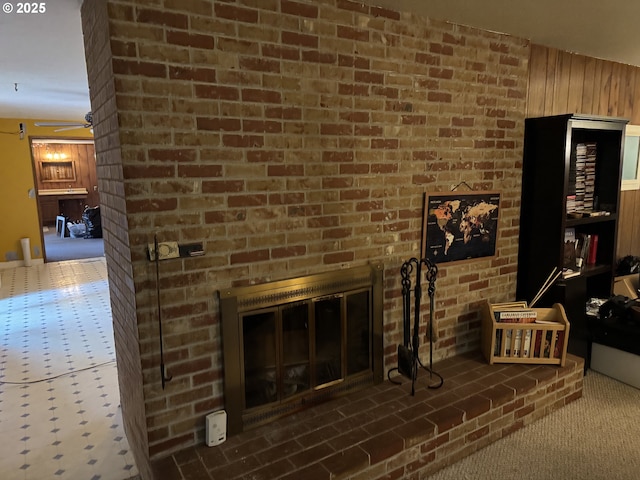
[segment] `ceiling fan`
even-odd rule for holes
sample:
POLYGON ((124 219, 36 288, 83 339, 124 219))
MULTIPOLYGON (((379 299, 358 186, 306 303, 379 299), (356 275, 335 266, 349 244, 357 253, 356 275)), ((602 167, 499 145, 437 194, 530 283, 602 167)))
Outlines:
POLYGON ((85 122, 36 122, 34 126, 45 127, 63 127, 53 131, 58 132, 77 129, 80 128, 93 128, 93 121, 92 112, 89 112, 84 116, 85 122))

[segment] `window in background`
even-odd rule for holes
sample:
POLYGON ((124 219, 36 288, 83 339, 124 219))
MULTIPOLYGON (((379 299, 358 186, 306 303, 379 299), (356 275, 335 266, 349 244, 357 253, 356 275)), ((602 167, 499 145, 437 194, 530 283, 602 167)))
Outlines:
POLYGON ((626 129, 624 146, 622 182, 622 190, 635 190, 640 189, 640 126, 631 125, 627 125, 626 129))

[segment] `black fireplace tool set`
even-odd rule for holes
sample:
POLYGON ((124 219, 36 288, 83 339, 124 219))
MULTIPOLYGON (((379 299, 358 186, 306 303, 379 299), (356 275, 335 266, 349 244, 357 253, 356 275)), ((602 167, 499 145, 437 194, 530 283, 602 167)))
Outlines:
POLYGON ((427 386, 431 389, 440 388, 444 382, 443 377, 433 370, 434 319, 436 279, 438 270, 436 264, 425 258, 420 259, 412 258, 401 265, 401 276, 403 303, 403 344, 398 345, 398 372, 412 381, 411 396, 415 395, 415 384, 419 366, 429 373, 430 382, 434 376, 440 380, 427 386), (428 284, 429 308, 428 336, 429 340, 429 367, 424 366, 420 360, 419 355, 420 340, 419 335, 421 311, 423 267, 428 284), (411 276, 415 272, 415 285, 413 289, 414 296, 413 301, 413 336, 411 336, 411 297, 412 285, 411 276))

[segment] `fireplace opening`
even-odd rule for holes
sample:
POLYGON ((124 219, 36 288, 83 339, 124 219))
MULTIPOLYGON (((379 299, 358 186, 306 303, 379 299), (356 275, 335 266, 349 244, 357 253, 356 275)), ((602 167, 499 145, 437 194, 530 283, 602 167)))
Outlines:
POLYGON ((382 381, 383 374, 382 329, 382 263, 257 285, 234 288, 219 292, 223 334, 225 401, 228 418, 228 433, 233 434, 265 423, 341 394, 382 381))

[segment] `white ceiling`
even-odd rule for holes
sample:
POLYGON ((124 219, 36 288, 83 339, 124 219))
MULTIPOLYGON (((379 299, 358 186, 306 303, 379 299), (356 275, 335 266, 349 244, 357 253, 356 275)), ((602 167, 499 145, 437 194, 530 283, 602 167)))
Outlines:
MULTIPOLYGON (((12 13, 0 13, 0 118, 47 119, 81 121, 90 109, 80 18, 80 6, 83 0, 48 0, 45 13, 17 14, 18 1, 1 2, 14 8, 12 13)), ((640 1, 636 0, 360 0, 369 3, 403 11, 413 11, 419 14, 494 31, 511 34, 530 39, 535 43, 599 58, 640 66, 640 1)))
POLYGON ((640 66, 640 0, 369 0, 372 3, 402 11, 412 11, 426 16, 529 39, 534 43, 588 56, 640 66))
POLYGON ((50 0, 43 3, 46 9, 45 13, 17 14, 16 10, 18 2, 11 0, 3 1, 3 7, 10 4, 15 10, 11 13, 0 12, 0 118, 76 120, 81 122, 90 108, 80 14, 81 0, 50 0))

